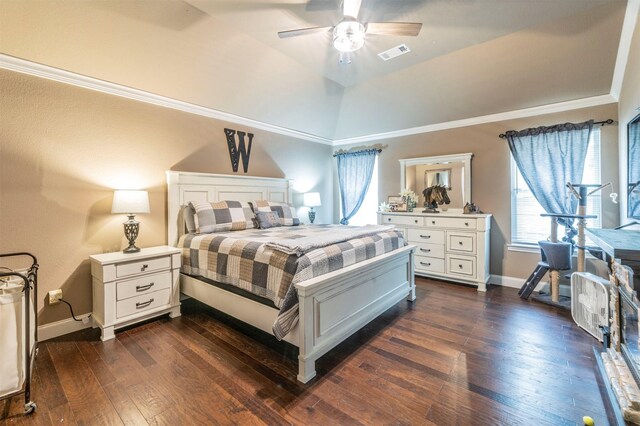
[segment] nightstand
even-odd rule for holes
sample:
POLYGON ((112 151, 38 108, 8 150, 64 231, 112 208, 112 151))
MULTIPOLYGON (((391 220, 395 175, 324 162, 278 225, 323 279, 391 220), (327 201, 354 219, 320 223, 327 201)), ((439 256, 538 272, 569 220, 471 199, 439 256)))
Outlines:
POLYGON ((160 246, 159 247, 143 248, 140 252, 131 254, 119 252, 101 254, 90 256, 93 281, 93 325, 101 328, 103 341, 113 339, 115 330, 168 312, 172 318, 180 316, 179 285, 179 277, 181 257, 181 250, 174 247, 160 246))

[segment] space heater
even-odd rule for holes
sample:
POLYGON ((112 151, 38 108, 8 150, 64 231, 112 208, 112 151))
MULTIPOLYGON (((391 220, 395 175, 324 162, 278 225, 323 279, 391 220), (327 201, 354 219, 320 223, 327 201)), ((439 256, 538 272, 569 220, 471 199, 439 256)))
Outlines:
POLYGON ((602 326, 609 326, 609 281, 590 273, 584 272, 576 272, 571 275, 571 311, 573 319, 579 326, 602 342, 603 336, 602 326))

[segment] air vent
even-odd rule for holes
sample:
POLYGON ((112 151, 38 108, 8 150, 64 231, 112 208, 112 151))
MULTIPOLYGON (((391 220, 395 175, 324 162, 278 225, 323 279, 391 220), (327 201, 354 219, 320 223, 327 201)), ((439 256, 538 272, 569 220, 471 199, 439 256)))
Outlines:
POLYGON ((402 44, 383 52, 379 53, 378 56, 385 61, 387 61, 391 59, 410 52, 409 48, 406 44, 402 44))

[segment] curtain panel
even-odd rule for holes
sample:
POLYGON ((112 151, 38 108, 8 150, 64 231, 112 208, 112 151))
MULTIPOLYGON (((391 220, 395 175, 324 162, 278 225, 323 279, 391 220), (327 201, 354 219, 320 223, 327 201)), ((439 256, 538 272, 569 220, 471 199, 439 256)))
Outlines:
POLYGON ((336 154, 337 162, 337 167, 341 200, 341 224, 348 225, 350 219, 355 215, 362 205, 371 181, 376 158, 379 151, 376 149, 353 152, 336 154))
MULTIPOLYGON (((568 123, 545 127, 531 128, 520 131, 509 131, 505 133, 513 157, 524 179, 536 199, 547 213, 575 214, 579 202, 575 197, 567 196, 566 185, 569 181, 574 184, 581 184, 587 149, 593 125, 593 120, 578 124, 568 123)), ((572 219, 558 219, 559 223, 567 228, 567 234, 564 239, 570 241, 576 233, 572 219)))

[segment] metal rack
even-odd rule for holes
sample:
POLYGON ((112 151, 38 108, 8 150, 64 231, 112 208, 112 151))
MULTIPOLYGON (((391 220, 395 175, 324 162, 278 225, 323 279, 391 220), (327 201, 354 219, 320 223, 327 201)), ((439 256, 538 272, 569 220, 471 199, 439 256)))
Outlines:
MULTIPOLYGON (((31 381, 33 362, 37 353, 37 346, 38 340, 37 331, 37 307, 35 303, 37 300, 37 273, 39 265, 35 256, 26 252, 18 252, 13 253, 0 254, 0 258, 23 257, 29 257, 32 261, 31 266, 21 272, 13 271, 6 272, 0 271, 0 279, 5 278, 21 280, 23 284, 24 302, 23 318, 25 330, 24 349, 25 360, 24 358, 25 378, 23 388, 0 397, 0 401, 8 399, 24 393, 24 406, 25 414, 31 414, 37 407, 35 402, 31 401, 31 381), (34 336, 33 349, 31 339, 32 327, 31 318, 31 307, 33 303, 34 309, 34 323, 36 326, 33 331, 34 336)), ((22 368, 18 364, 16 368, 22 368)), ((22 335, 17 337, 22 339, 22 335)))

